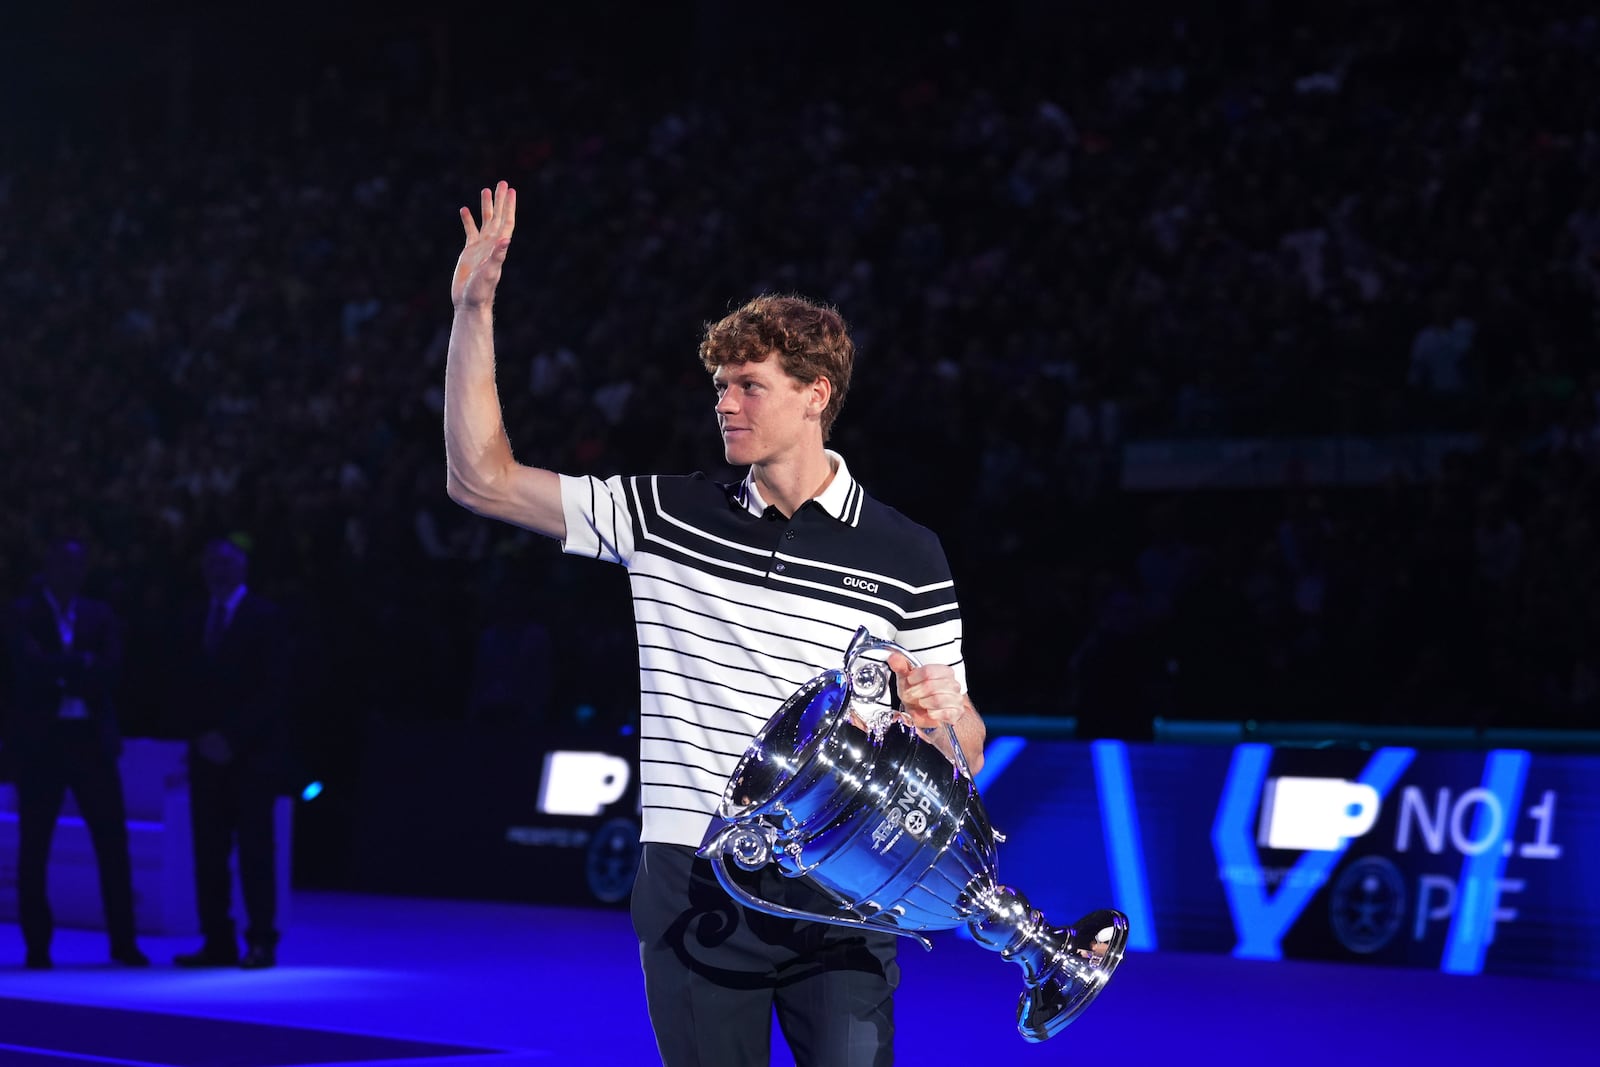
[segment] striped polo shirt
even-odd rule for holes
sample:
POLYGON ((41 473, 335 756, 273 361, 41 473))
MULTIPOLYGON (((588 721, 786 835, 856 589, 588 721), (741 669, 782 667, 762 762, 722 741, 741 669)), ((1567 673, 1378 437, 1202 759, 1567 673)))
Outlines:
POLYGON ((703 476, 561 477, 566 529, 564 552, 622 564, 629 571, 639 652, 640 690, 640 775, 644 841, 700 846, 729 777, 754 735, 798 688, 825 671, 842 668, 845 649, 859 626, 905 647, 925 663, 949 663, 965 690, 960 614, 946 557, 935 534, 864 493, 837 452, 827 453, 836 473, 826 490, 787 519, 762 501, 751 478, 725 485, 703 476))

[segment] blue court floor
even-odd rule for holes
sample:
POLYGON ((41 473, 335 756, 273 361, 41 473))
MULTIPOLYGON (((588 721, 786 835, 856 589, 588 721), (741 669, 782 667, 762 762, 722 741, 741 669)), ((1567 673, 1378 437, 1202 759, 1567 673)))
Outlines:
MULTIPOLYGON (((276 970, 176 971, 170 956, 196 947, 191 939, 145 938, 144 945, 158 965, 147 971, 126 971, 104 962, 105 940, 99 932, 58 931, 53 971, 26 972, 18 930, 0 923, 0 1066, 32 1067, 310 1067, 321 1064, 402 1067, 511 1067, 515 1065, 645 1065, 656 1063, 627 916, 621 911, 297 892, 276 970)), ((1590 1063, 1600 1037, 1600 985, 1293 961, 1273 963, 1170 953, 1131 953, 1095 1004, 1075 1024, 1042 1045, 1028 1045, 1013 1030, 1021 970, 970 942, 944 934, 929 953, 908 940, 902 947, 897 1052, 901 1064, 1059 1064, 1418 1065, 1512 1062, 1518 1065, 1590 1063)), ((775 1067, 793 1062, 775 1041, 775 1067)))

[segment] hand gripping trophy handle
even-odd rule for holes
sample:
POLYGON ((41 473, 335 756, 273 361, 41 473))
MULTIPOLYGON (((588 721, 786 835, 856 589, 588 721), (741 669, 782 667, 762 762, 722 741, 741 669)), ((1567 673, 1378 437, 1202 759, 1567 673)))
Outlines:
MULTIPOLYGON (((886 710, 884 705, 874 704, 886 690, 891 672, 885 663, 864 658, 875 652, 899 652, 916 668, 922 666, 920 659, 911 651, 892 641, 872 637, 865 629, 860 628, 845 653, 845 672, 856 700, 854 711, 869 724, 869 731, 876 740, 880 740, 892 721, 906 722, 902 714, 886 710)), ((947 722, 944 726, 950 744, 953 763, 960 775, 970 781, 972 777, 954 725, 947 722)), ((937 731, 935 727, 924 730, 925 735, 937 731)))
POLYGON ((715 822, 701 849, 727 893, 747 908, 788 918, 893 932, 933 947, 922 932, 966 926, 976 943, 1023 967, 1026 988, 1016 1009, 1018 1031, 1029 1041, 1042 1041, 1060 1031, 1090 1004, 1121 961, 1128 935, 1127 916, 1108 908, 1089 913, 1073 927, 1051 928, 1021 893, 996 881, 997 842, 1004 839, 990 826, 952 724, 945 724, 951 749, 948 757, 881 700, 892 672, 871 654, 900 652, 916 667, 919 659, 895 642, 874 638, 862 627, 846 650, 844 669, 821 674, 792 695, 759 732, 729 779, 715 822), (727 858, 746 872, 774 863, 785 876, 803 878, 838 907, 833 914, 803 911, 760 898, 739 883, 728 869, 727 858))

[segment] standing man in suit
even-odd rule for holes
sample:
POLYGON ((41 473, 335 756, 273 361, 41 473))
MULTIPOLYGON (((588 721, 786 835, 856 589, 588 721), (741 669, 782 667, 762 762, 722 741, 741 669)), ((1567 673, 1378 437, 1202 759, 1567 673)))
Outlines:
POLYGON ((31 969, 50 969, 53 920, 47 894, 47 868, 56 824, 69 788, 87 827, 95 853, 112 960, 125 966, 146 967, 150 961, 136 943, 131 865, 123 787, 118 762, 122 744, 114 706, 114 687, 123 662, 120 623, 107 604, 81 595, 88 569, 88 553, 82 541, 67 538, 52 545, 33 589, 12 603, 7 623, 7 642, 11 657, 12 701, 2 738, 14 772, 19 813, 18 909, 25 945, 25 965, 31 969))
POLYGON ((194 621, 181 703, 189 745, 188 762, 196 894, 203 943, 197 951, 176 956, 174 963, 184 967, 240 966, 251 970, 275 966, 278 941, 274 809, 287 778, 289 708, 287 694, 290 634, 279 607, 247 587, 248 555, 234 540, 218 539, 206 545, 202 565, 209 598, 203 617, 194 621), (230 858, 235 846, 247 921, 242 955, 233 916, 230 858))

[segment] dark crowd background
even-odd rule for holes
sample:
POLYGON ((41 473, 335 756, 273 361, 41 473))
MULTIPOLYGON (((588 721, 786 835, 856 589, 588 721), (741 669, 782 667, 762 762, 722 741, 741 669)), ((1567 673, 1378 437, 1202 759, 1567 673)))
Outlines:
POLYGON ((398 720, 613 732, 634 714, 635 661, 625 575, 454 507, 444 494, 441 404, 450 272, 462 238, 456 210, 500 177, 519 188, 518 232, 497 308, 501 396, 518 458, 571 473, 728 472, 721 466, 709 385, 694 356, 700 327, 757 291, 797 291, 836 302, 858 332, 858 375, 833 440, 871 491, 942 534, 964 603, 972 693, 989 715, 1076 716, 1083 735, 1146 737, 1152 718, 1600 729, 1600 554, 1595 523, 1600 418, 1600 19, 1580 2, 1026 2, 964 6, 709 3, 526 5, 413 14, 368 5, 63 5, 0 16, 0 586, 20 594, 53 537, 83 536, 94 553, 92 588, 126 623, 125 731, 160 737, 180 609, 203 594, 197 560, 208 537, 233 534, 253 549, 251 580, 297 620, 299 739, 312 773, 348 790, 371 734, 398 720), (1457 442, 1437 465, 1401 464, 1369 485, 1320 484, 1313 476, 1132 490, 1122 484, 1129 442, 1430 435, 1457 442))

